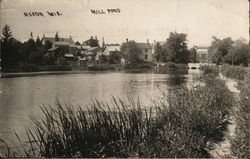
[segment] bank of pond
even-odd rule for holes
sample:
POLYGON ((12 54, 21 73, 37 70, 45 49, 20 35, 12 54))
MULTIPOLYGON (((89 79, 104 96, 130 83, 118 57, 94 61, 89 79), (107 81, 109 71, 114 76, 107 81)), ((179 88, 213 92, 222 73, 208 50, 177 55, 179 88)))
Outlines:
POLYGON ((199 80, 205 84, 189 88, 185 86, 177 86, 162 92, 162 95, 156 98, 151 106, 147 108, 143 107, 143 101, 131 102, 127 105, 124 101, 117 97, 113 97, 112 104, 107 104, 100 101, 93 101, 86 111, 79 107, 68 104, 64 104, 58 101, 55 107, 45 106, 41 108, 45 116, 43 120, 33 119, 34 127, 26 130, 28 141, 24 141, 16 135, 22 146, 9 149, 7 142, 4 141, 7 151, 2 151, 1 155, 7 157, 92 157, 148 157, 187 158, 213 157, 209 152, 214 149, 214 145, 224 140, 226 136, 228 125, 232 116, 236 118, 236 136, 230 140, 232 149, 232 156, 236 157, 245 158, 250 157, 249 149, 249 129, 245 125, 249 120, 249 114, 246 113, 246 109, 249 110, 249 94, 245 93, 249 90, 243 88, 238 99, 228 88, 224 80, 218 78, 219 72, 218 67, 202 67, 204 74, 199 80))
POLYGON ((146 70, 157 72, 155 71, 176 70, 187 70, 192 68, 189 68, 188 64, 180 64, 170 63, 158 64, 147 62, 141 62, 143 63, 127 64, 123 65, 119 64, 106 64, 108 63, 100 64, 92 63, 88 65, 84 66, 68 65, 44 65, 40 66, 32 64, 22 66, 22 67, 17 68, 13 69, 9 68, 4 70, 1 74, 1 78, 18 77, 28 76, 43 75, 67 74, 69 74, 87 73, 91 71, 95 72, 116 71, 123 71, 127 72, 140 70, 138 71, 148 71, 146 70))

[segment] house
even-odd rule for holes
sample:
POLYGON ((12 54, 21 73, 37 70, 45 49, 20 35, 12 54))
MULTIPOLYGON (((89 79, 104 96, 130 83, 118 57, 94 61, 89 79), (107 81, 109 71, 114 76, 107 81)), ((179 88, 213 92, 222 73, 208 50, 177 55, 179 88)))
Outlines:
POLYGON ((136 43, 137 47, 142 51, 140 55, 139 53, 139 59, 143 60, 144 61, 150 62, 153 61, 153 48, 147 39, 147 43, 136 43))
POLYGON ((206 63, 209 61, 208 57, 209 59, 208 54, 208 47, 206 46, 197 46, 196 55, 196 62, 206 63))
POLYGON ((46 43, 46 41, 48 41, 52 44, 52 48, 59 47, 63 50, 63 53, 68 55, 71 54, 70 56, 72 57, 72 55, 75 56, 76 56, 76 55, 78 51, 77 47, 74 42, 72 38, 71 39, 71 35, 70 38, 58 38, 58 40, 55 39, 55 37, 47 37, 43 36, 42 40, 42 44, 45 45, 46 43))
POLYGON ((101 51, 103 49, 99 47, 92 47, 90 48, 85 51, 84 52, 87 59, 89 61, 95 60, 96 58, 97 53, 101 51))
POLYGON ((113 53, 121 52, 120 51, 120 47, 122 47, 118 44, 108 44, 106 45, 105 45, 103 53, 104 56, 109 56, 113 53))

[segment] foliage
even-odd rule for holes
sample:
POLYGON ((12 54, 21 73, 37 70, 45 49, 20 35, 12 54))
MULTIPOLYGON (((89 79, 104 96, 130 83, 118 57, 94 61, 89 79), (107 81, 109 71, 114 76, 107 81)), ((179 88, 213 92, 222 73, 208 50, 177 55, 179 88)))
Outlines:
POLYGON ((209 52, 211 60, 215 63, 221 63, 224 56, 228 54, 229 50, 233 47, 233 43, 234 43, 232 39, 228 37, 228 38, 221 39, 223 40, 216 38, 218 37, 212 36, 213 40, 210 47, 209 48, 209 52))
POLYGON ((109 62, 112 64, 119 64, 121 61, 122 56, 121 52, 117 52, 119 51, 115 52, 114 52, 110 54, 110 57, 109 62))
POLYGON ((246 75, 246 70, 245 70, 241 68, 234 67, 229 65, 223 65, 221 69, 221 71, 222 75, 226 76, 226 77, 240 80, 244 80, 246 75))
POLYGON ((45 41, 45 46, 43 47, 47 50, 51 48, 53 44, 49 41, 45 41))
MULTIPOLYGON (((23 43, 19 41, 12 37, 12 32, 10 26, 6 25, 5 25, 2 30, 1 49, 1 60, 2 58, 1 64, 3 72, 11 72, 15 71, 19 72, 22 71, 26 71, 30 72, 32 70, 36 71, 40 69, 36 68, 37 65, 51 65, 56 63, 57 57, 53 55, 48 55, 46 51, 52 47, 52 43, 48 41, 46 41, 44 47, 42 43, 42 42, 38 36, 36 40, 33 39, 33 33, 31 32, 30 34, 31 38, 24 42, 23 43)), ((55 37, 59 40, 58 33, 56 33, 55 37)), ((65 61, 61 63, 61 65, 65 65, 65 61)))
POLYGON ((2 30, 2 34, 3 36, 1 40, 1 60, 2 58, 1 64, 3 71, 7 70, 10 68, 15 68, 19 65, 20 59, 20 50, 18 49, 21 45, 21 43, 19 41, 12 37, 12 32, 10 26, 6 25, 5 25, 2 30))
POLYGON ((174 32, 171 32, 164 47, 167 51, 166 55, 168 56, 166 57, 167 61, 169 61, 177 63, 187 63, 188 61, 188 55, 187 38, 187 34, 174 32))
POLYGON ((42 47, 42 42, 39 37, 39 35, 36 40, 36 46, 41 47, 42 47))
POLYGON ((197 51, 196 47, 192 47, 190 50, 189 48, 188 61, 192 63, 196 63, 196 57, 197 51))
POLYGON ((99 47, 100 45, 99 46, 99 42, 96 37, 95 40, 91 35, 91 38, 90 39, 85 41, 85 43, 84 41, 85 45, 87 45, 91 47, 99 47))
POLYGON ((248 65, 248 60, 250 55, 249 52, 249 46, 246 41, 246 40, 242 38, 235 41, 228 37, 223 39, 219 39, 215 37, 213 37, 213 40, 210 47, 209 48, 209 53, 210 57, 213 62, 218 64, 222 62, 226 62, 226 63, 234 65, 235 64, 242 64, 246 66, 248 65))
POLYGON ((235 109, 234 114, 236 125, 235 136, 230 140, 232 147, 232 155, 238 158, 250 158, 250 127, 249 129, 250 121, 250 93, 249 89, 243 88, 242 90, 241 88, 240 99, 240 103, 237 104, 237 109, 235 109))
POLYGON ((126 43, 124 43, 122 44, 121 49, 122 54, 123 52, 124 57, 129 63, 133 64, 142 62, 139 57, 142 52, 142 50, 137 46, 135 41, 130 41, 126 43))
POLYGON ((10 26, 6 24, 3 28, 2 31, 3 38, 2 36, 2 38, 4 43, 7 43, 12 36, 13 35, 11 30, 10 26))
POLYGON ((93 71, 102 71, 115 70, 116 69, 115 66, 103 64, 95 64, 97 65, 90 66, 89 65, 88 70, 93 71))
POLYGON ((76 44, 74 45, 80 45, 82 44, 78 41, 74 43, 76 44))
POLYGON ((59 57, 58 60, 58 64, 61 65, 67 65, 67 62, 65 58, 63 57, 59 57))
POLYGON ((35 125, 34 129, 27 129, 28 140, 30 149, 24 148, 25 153, 24 156, 29 157, 128 157, 163 157, 172 158, 189 157, 193 158, 208 157, 213 144, 222 140, 229 120, 229 113, 232 107, 235 103, 232 93, 227 88, 223 80, 210 77, 205 80, 206 85, 194 88, 176 87, 165 92, 163 92, 161 97, 156 98, 153 105, 148 109, 144 109, 140 102, 129 102, 128 105, 118 98, 114 98, 112 105, 96 101, 84 110, 80 107, 76 107, 71 105, 64 105, 57 101, 56 107, 41 107, 45 117, 42 121, 34 120, 35 125))
POLYGON ((219 74, 219 70, 217 66, 212 66, 204 65, 200 67, 200 70, 202 70, 204 75, 206 76, 207 75, 211 75, 209 76, 213 75, 215 77, 217 77, 219 74))
POLYGON ((162 61, 166 61, 165 54, 165 53, 162 46, 161 46, 159 42, 157 42, 154 47, 155 51, 155 55, 154 53, 155 57, 155 60, 156 58, 157 62, 162 61))
POLYGON ((124 68, 127 69, 150 69, 154 68, 155 64, 148 62, 141 62, 139 63, 131 63, 125 64, 124 68))

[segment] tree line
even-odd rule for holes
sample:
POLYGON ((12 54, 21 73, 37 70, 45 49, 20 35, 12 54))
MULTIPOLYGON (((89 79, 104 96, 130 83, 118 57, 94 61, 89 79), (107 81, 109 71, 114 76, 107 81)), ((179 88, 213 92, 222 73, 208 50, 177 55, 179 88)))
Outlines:
MULTIPOLYGON (((157 62, 167 62, 182 63, 195 62, 195 56, 196 50, 192 48, 192 49, 189 50, 187 44, 187 34, 174 32, 171 32, 169 36, 164 44, 160 44, 160 42, 157 42, 154 46, 154 57, 157 62)), ((138 48, 135 41, 130 41, 127 43, 123 43, 121 47, 121 51, 124 53, 127 60, 132 63, 140 62, 139 54, 143 51, 139 48, 138 48)))
POLYGON ((209 51, 210 60, 214 63, 220 64, 223 63, 227 63, 233 65, 237 65, 241 64, 245 66, 248 66, 248 62, 250 58, 250 54, 249 52, 250 50, 249 45, 245 39, 241 38, 234 41, 229 37, 222 39, 216 38, 218 37, 213 36, 212 39, 213 39, 208 51, 209 51))
POLYGON ((52 64, 55 62, 51 60, 49 56, 47 58, 45 55, 50 48, 52 47, 52 43, 48 41, 45 42, 45 45, 43 45, 41 40, 39 36, 34 40, 32 32, 30 33, 30 37, 27 41, 23 42, 23 43, 14 38, 10 26, 6 25, 2 28, 1 49, 1 65, 3 70, 14 69, 21 68, 19 67, 24 67, 31 64, 38 65, 52 64))
MULTIPOLYGON (((249 46, 246 40, 242 38, 238 39, 234 41, 229 37, 222 39, 217 38, 213 35, 211 44, 208 48, 208 61, 219 64, 223 63, 227 63, 233 65, 237 65, 242 64, 247 66, 250 58, 249 51, 249 46)), ((154 57, 157 62, 166 62, 183 63, 187 63, 189 62, 194 63, 198 61, 196 61, 197 49, 197 45, 189 49, 187 41, 187 34, 174 32, 171 32, 168 37, 164 43, 157 42, 154 46, 154 57)), ((127 43, 123 43, 121 47, 121 51, 123 52, 127 60, 132 63, 137 63, 141 61, 138 55, 142 52, 137 46, 135 41, 130 41, 127 43)))

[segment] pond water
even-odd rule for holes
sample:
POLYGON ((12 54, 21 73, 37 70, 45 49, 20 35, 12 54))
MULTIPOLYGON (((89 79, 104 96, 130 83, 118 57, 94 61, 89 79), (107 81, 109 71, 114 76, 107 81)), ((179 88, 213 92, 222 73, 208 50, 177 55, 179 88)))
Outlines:
POLYGON ((33 124, 30 118, 40 119, 44 116, 41 112, 40 106, 54 105, 57 99, 62 102, 80 106, 84 109, 87 105, 91 104, 93 100, 97 99, 106 103, 110 103, 112 99, 112 96, 121 98, 121 99, 126 101, 129 97, 133 100, 140 98, 140 100, 145 107, 153 103, 151 99, 158 95, 163 91, 167 89, 181 84, 190 86, 194 84, 199 75, 199 70, 184 70, 180 71, 174 70, 172 71, 148 71, 144 72, 140 71, 124 72, 87 73, 83 74, 48 75, 28 77, 6 78, 0 79, 0 138, 7 140, 15 140, 13 130, 14 130, 19 134, 21 138, 25 136, 25 128, 29 128, 33 126, 33 124))

